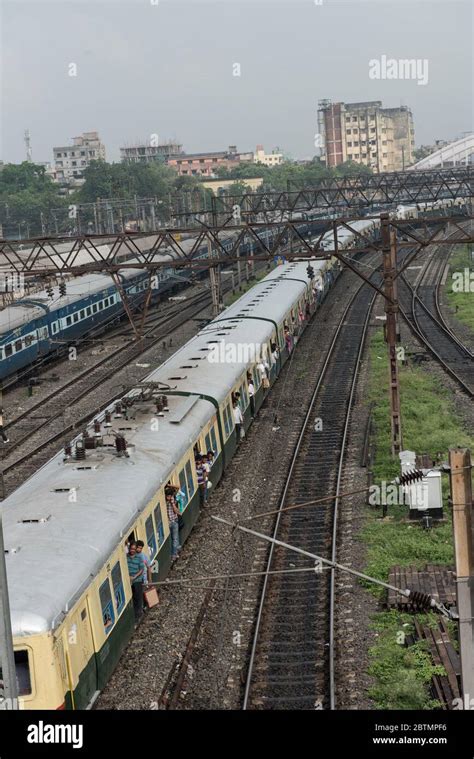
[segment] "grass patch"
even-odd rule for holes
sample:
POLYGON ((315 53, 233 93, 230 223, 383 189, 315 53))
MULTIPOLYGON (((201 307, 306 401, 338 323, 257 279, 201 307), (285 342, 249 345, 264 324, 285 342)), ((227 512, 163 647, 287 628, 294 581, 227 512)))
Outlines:
MULTIPOLYGON (((378 635, 377 642, 370 651, 371 664, 368 671, 376 681, 369 694, 379 709, 432 709, 438 705, 430 699, 427 685, 433 673, 439 671, 432 665, 424 641, 407 648, 399 644, 397 634, 411 629, 411 617, 395 611, 376 614, 372 624, 378 635)), ((451 518, 445 502, 447 521, 429 530, 407 520, 407 506, 388 506, 388 519, 380 520, 380 512, 367 508, 367 520, 360 539, 367 545, 367 562, 364 572, 386 582, 392 565, 410 565, 421 566, 427 563, 452 564, 454 560, 451 518)), ((434 378, 421 368, 406 366, 399 366, 403 448, 447 460, 449 447, 460 446, 473 448, 474 440, 461 426, 448 391, 439 385, 434 378)), ((375 482, 390 481, 400 473, 399 459, 392 458, 390 447, 390 415, 388 391, 388 371, 387 348, 381 331, 377 331, 370 344, 371 374, 370 399, 373 404, 373 423, 376 453, 373 468, 375 482)), ((368 591, 380 599, 384 590, 367 582, 368 591)), ((447 495, 450 483, 443 476, 443 493, 447 495)), ((430 615, 418 615, 421 622, 430 615)))
MULTIPOLYGON (((368 673, 375 678, 375 683, 369 691, 369 695, 375 702, 378 709, 415 710, 430 710, 440 706, 439 702, 430 698, 428 688, 432 676, 436 674, 446 674, 444 667, 432 664, 426 641, 418 641, 410 646, 404 646, 405 636, 413 633, 414 626, 412 616, 395 611, 377 614, 371 625, 376 632, 377 641, 369 651, 371 662, 368 673)), ((417 615, 421 623, 436 623, 434 615, 417 615)))
MULTIPOLYGON (((460 425, 448 390, 438 384, 434 378, 422 369, 406 366, 399 366, 399 372, 401 403, 401 417, 404 449, 429 454, 434 458, 440 453, 447 458, 449 448, 455 446, 472 447, 474 441, 460 425)), ((374 475, 376 480, 389 479, 399 474, 399 460, 392 457, 390 447, 390 415, 388 393, 388 374, 387 347, 384 341, 382 332, 378 330, 371 342, 371 378, 370 399, 373 403, 373 417, 375 433, 376 456, 374 475)))
MULTIPOLYGON (((394 517, 393 521, 384 521, 380 519, 371 518, 363 530, 362 539, 368 546, 367 563, 365 572, 371 576, 387 582, 390 567, 394 565, 406 566, 413 565, 420 567, 427 563, 442 564, 452 564, 454 560, 452 534, 452 529, 450 519, 428 531, 419 525, 400 520, 407 515, 407 507, 388 507, 390 515, 394 517)), ((381 587, 369 583, 368 587, 371 593, 380 599, 385 591, 381 587)))
POLYGON ((450 264, 448 276, 444 288, 445 295, 448 303, 455 313, 458 320, 469 327, 474 331, 474 265, 469 245, 457 246, 454 252, 450 259, 450 264), (464 288, 459 291, 460 287, 464 288), (465 273, 467 270, 467 277, 465 273))

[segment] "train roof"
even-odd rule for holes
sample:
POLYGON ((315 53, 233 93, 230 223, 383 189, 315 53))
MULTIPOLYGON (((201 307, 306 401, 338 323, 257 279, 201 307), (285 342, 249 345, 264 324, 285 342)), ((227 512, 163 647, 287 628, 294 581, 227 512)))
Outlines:
POLYGON ((309 282, 306 271, 307 263, 295 263, 278 267, 211 322, 172 356, 149 377, 153 380, 168 384, 173 391, 198 393, 211 396, 220 404, 226 397, 230 389, 240 378, 248 362, 246 356, 260 353, 259 347, 267 343, 277 325, 281 323, 292 303, 306 291, 309 282), (209 359, 205 358, 210 350, 209 359))
MULTIPOLYGON (((111 278, 108 274, 90 273, 66 280, 67 293, 62 297, 59 292, 59 285, 52 283, 53 297, 48 296, 46 289, 42 289, 16 301, 0 311, 0 335, 23 326, 34 319, 41 318, 44 314, 46 309, 42 305, 51 311, 76 302, 86 295, 97 293, 113 284, 111 278)), ((127 254, 127 264, 133 263, 137 260, 133 253, 149 250, 156 238, 149 236, 137 238, 131 237, 127 248, 123 243, 117 250, 116 259, 124 258, 127 254)), ((71 253, 71 244, 64 243, 54 247, 63 261, 67 258, 76 265, 90 263, 90 256, 87 247, 75 253, 71 253)), ((176 255, 171 248, 161 248, 158 257, 163 260, 172 262, 176 255)), ((195 238, 187 238, 178 243, 185 254, 189 255, 195 242, 195 238)), ((122 276, 129 280, 144 270, 131 268, 122 270, 122 276)), ((223 243, 230 238, 235 237, 236 233, 223 231, 218 237, 223 243)), ((97 249, 103 256, 111 250, 108 245, 98 245, 97 249)), ((25 257, 31 253, 31 249, 25 249, 19 252, 25 257)))
MULTIPOLYGON (((113 429, 126 435, 131 458, 117 457, 112 437, 109 446, 86 451, 86 461, 64 461, 60 452, 5 500, 0 506, 3 520, 13 634, 19 636, 45 632, 55 627, 101 567, 161 485, 167 481, 175 467, 216 411, 211 401, 198 397, 202 393, 222 400, 245 369, 244 363, 211 364, 208 360, 190 361, 200 348, 209 348, 208 340, 219 339, 218 333, 224 331, 232 342, 263 342, 270 336, 273 326, 267 319, 281 320, 296 297, 305 291, 306 262, 278 267, 208 325, 164 364, 149 374, 143 383, 161 382, 191 393, 191 398, 168 394, 169 411, 159 422, 156 432, 150 422, 154 415, 154 404, 150 402, 135 402, 128 420, 113 420, 113 429), (177 371, 188 374, 186 380, 169 380, 177 371), (255 318, 244 319, 237 316, 245 310, 255 318), (182 370, 182 364, 190 364, 194 368, 182 370)), ((137 389, 130 393, 137 398, 141 391, 137 389)))
POLYGON ((157 432, 152 427, 154 404, 136 404, 136 419, 113 420, 113 430, 118 431, 124 427, 130 458, 116 456, 113 437, 103 439, 111 446, 86 451, 86 460, 64 462, 62 453, 58 454, 3 502, 2 507, 13 636, 43 633, 61 623, 63 613, 69 609, 121 540, 127 536, 127 530, 163 483, 167 481, 176 465, 215 411, 210 402, 198 399, 177 425, 170 422, 172 415, 176 417, 187 400, 178 396, 169 398, 169 410, 167 419, 160 419, 157 432))
MULTIPOLYGON (((110 275, 95 273, 92 273, 66 280, 66 295, 61 296, 59 289, 59 284, 51 284, 53 294, 51 298, 46 289, 42 289, 20 299, 0 311, 0 335, 7 333, 35 319, 40 318, 48 311, 53 312, 67 305, 73 304, 88 295, 96 294, 111 287, 113 281, 110 275)), ((125 269, 121 276, 127 280, 132 279, 143 272, 143 269, 125 269)))
MULTIPOLYGON (((105 258, 111 251, 113 242, 114 258, 116 262, 127 262, 139 253, 151 250, 156 243, 156 234, 149 233, 127 234, 123 242, 115 243, 118 232, 105 238, 88 236, 94 242, 93 246, 88 240, 84 241, 79 238, 72 237, 70 242, 52 243, 44 242, 40 251, 34 248, 16 244, 11 246, 17 259, 25 263, 31 262, 35 250, 35 270, 40 271, 42 261, 45 268, 50 268, 52 261, 60 265, 65 263, 79 267, 88 265, 97 260, 97 254, 105 258), (111 243, 106 243, 109 238, 111 243)), ((190 252, 196 240, 195 236, 182 235, 180 240, 176 240, 176 244, 186 253, 190 252)), ((161 246, 156 255, 170 260, 176 256, 171 246, 161 246)), ((231 236, 236 235, 236 231, 228 230, 219 233, 219 238, 224 240, 231 236)), ((4 271, 11 274, 11 265, 7 259, 4 264, 0 264, 0 272, 4 271)), ((171 233, 176 238, 180 230, 175 230, 171 233)))

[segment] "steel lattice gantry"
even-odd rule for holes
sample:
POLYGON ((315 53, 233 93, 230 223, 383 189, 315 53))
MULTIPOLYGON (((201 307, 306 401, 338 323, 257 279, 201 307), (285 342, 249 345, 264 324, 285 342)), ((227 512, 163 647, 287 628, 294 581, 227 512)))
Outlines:
POLYGON ((237 195, 224 195, 218 200, 221 212, 232 214, 237 206, 242 217, 249 219, 260 213, 266 216, 273 213, 311 212, 319 208, 362 208, 385 205, 433 203, 441 200, 458 201, 472 198, 472 173, 469 165, 459 168, 411 172, 399 172, 375 175, 347 177, 339 179, 323 180, 315 186, 298 187, 296 183, 289 181, 286 192, 267 191, 237 195))
MULTIPOLYGON (((352 222, 370 218, 379 221, 380 216, 321 219, 319 232, 310 242, 301 231, 301 220, 291 220, 218 225, 202 229, 166 229, 152 233, 119 233, 115 235, 83 235, 75 238, 65 237, 42 238, 30 240, 27 248, 24 241, 0 240, 0 276, 11 275, 33 278, 43 278, 96 271, 110 274, 128 268, 140 268, 155 271, 163 267, 204 269, 238 261, 241 244, 250 241, 256 243, 255 253, 245 257, 249 260, 273 260, 276 255, 283 255, 288 259, 340 257, 345 262, 338 249, 338 232, 343 229, 351 231, 357 241, 350 254, 370 250, 382 250, 379 242, 361 233, 353 227, 352 222), (211 258, 195 258, 204 245, 209 245, 213 253, 211 258), (322 238, 331 232, 332 247, 321 248, 322 238), (271 242, 266 242, 263 236, 267 229, 272 229, 274 234, 271 242), (288 241, 293 240, 293 251, 288 251, 288 241), (232 240, 229 246, 229 232, 232 240)), ((398 245, 421 249, 432 243, 443 244, 439 236, 448 222, 457 229, 457 238, 450 240, 450 244, 474 242, 473 235, 462 226, 474 217, 467 215, 435 217, 421 221, 389 219, 389 225, 406 239, 398 245)))

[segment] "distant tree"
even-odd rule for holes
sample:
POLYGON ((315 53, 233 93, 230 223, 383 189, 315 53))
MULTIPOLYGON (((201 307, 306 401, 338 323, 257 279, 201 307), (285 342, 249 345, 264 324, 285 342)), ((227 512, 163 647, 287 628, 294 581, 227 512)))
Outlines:
POLYGON ((49 226, 51 221, 53 209, 64 209, 68 202, 59 195, 59 188, 45 172, 45 167, 28 162, 24 162, 20 164, 6 164, 0 172, 0 221, 5 236, 13 237, 29 235, 40 235, 44 232, 52 231, 49 226))
POLYGON ((333 168, 333 175, 337 178, 342 178, 348 176, 358 175, 361 176, 366 175, 370 175, 373 173, 371 168, 362 164, 349 160, 333 168))
POLYGON ((437 149, 435 146, 422 145, 418 148, 414 148, 413 154, 415 161, 419 161, 426 157, 432 153, 437 149))

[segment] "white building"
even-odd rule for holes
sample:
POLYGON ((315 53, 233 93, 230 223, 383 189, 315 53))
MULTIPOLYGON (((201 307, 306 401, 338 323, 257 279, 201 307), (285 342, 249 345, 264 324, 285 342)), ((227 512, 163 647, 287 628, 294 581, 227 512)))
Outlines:
POLYGON ((254 163, 260 163, 271 167, 283 163, 283 154, 277 151, 279 149, 274 149, 271 154, 266 154, 262 145, 257 145, 253 160, 254 163))
POLYGON ((105 146, 101 143, 98 132, 86 132, 79 136, 73 138, 73 145, 62 147, 53 147, 55 169, 58 182, 70 183, 79 185, 83 183, 83 172, 92 160, 105 160, 106 155, 105 146))

